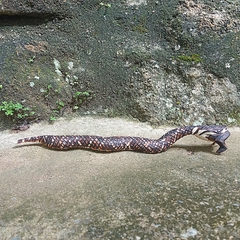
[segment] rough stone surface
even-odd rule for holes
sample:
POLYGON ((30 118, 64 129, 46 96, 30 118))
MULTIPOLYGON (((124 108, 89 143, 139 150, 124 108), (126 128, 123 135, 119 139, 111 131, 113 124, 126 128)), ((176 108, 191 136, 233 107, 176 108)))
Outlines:
POLYGON ((240 30, 240 20, 238 15, 239 7, 235 8, 233 3, 238 1, 223 1, 216 3, 210 3, 207 1, 197 1, 189 0, 191 1, 182 0, 178 7, 179 12, 184 15, 187 21, 192 21, 193 27, 195 29, 191 29, 193 36, 198 31, 202 33, 202 34, 206 34, 210 32, 217 32, 221 35, 225 34, 232 31, 237 32, 240 30))
POLYGON ((230 82, 228 78, 219 78, 211 74, 207 73, 200 67, 193 67, 186 71, 184 80, 175 74, 167 74, 158 69, 148 68, 143 68, 141 74, 142 80, 137 81, 135 77, 132 81, 132 89, 135 89, 132 93, 132 100, 134 103, 136 114, 142 120, 154 123, 165 122, 170 122, 175 123, 180 122, 187 125, 192 123, 195 125, 200 125, 207 121, 210 125, 211 124, 221 121, 221 115, 230 111, 234 111, 234 109, 239 108, 239 96, 235 85, 230 82))
MULTIPOLYGON (((0 61, 0 104, 4 101, 22 104, 35 112, 34 117, 20 120, 20 124, 38 119, 53 119, 75 112, 81 114, 95 114, 109 116, 130 116, 157 124, 168 123, 184 124, 199 123, 225 123, 238 124, 240 120, 240 107, 239 34, 239 1, 208 2, 203 0, 193 1, 181 1, 177 0, 163 1, 128 0, 124 1, 101 1, 97 0, 85 1, 28 1, 6 0, 0 2, 0 46, 1 50, 0 61)), ((7 117, 0 111, 0 129, 5 128, 18 123, 17 115, 7 117)))
POLYGON ((56 0, 45 1, 43 0, 34 1, 24 0, 19 1, 13 0, 2 0, 4 1, 0 1, 0 17, 1 15, 20 16, 32 16, 42 18, 51 17, 49 16, 56 17, 60 17, 61 15, 65 15, 67 14, 69 8, 67 5, 66 1, 56 0))

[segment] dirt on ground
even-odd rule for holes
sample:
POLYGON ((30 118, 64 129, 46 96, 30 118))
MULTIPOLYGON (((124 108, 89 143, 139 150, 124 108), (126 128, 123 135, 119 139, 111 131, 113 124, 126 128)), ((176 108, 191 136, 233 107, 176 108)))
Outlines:
POLYGON ((8 130, 0 133, 0 239, 20 240, 25 239, 171 239, 186 239, 190 237, 198 239, 240 239, 240 221, 239 216, 240 200, 239 195, 240 179, 239 146, 240 128, 229 128, 231 135, 227 141, 228 150, 220 155, 215 154, 217 147, 213 147, 208 143, 192 136, 188 136, 181 139, 168 151, 160 154, 147 154, 132 152, 101 153, 85 150, 57 151, 51 150, 36 144, 16 144, 18 139, 26 137, 49 134, 58 135, 66 134, 71 135, 134 136, 153 138, 158 138, 172 128, 164 126, 154 128, 145 123, 134 122, 124 119, 116 118, 112 119, 85 117, 68 120, 60 119, 52 125, 42 122, 31 126, 27 131, 17 132, 8 130))

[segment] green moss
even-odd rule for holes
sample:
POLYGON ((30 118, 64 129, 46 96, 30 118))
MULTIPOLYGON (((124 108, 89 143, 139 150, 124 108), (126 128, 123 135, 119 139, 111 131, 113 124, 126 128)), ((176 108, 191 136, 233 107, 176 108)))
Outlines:
POLYGON ((141 18, 134 20, 137 21, 137 24, 132 27, 132 29, 134 32, 138 32, 142 34, 147 33, 148 31, 148 29, 146 27, 146 18, 144 17, 139 17, 141 18))
POLYGON ((179 60, 181 60, 187 62, 193 62, 198 63, 202 61, 201 56, 200 58, 199 54, 194 54, 190 55, 181 55, 176 58, 179 60))
POLYGON ((149 32, 147 31, 149 30, 142 25, 144 24, 138 24, 140 25, 133 26, 132 29, 134 32, 138 32, 142 34, 149 32))

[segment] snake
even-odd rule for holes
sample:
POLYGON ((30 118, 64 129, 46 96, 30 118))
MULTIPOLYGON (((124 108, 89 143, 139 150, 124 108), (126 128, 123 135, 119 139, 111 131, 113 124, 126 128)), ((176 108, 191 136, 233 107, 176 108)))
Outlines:
POLYGON ((216 152, 218 155, 228 149, 227 148, 225 141, 230 135, 230 133, 227 128, 228 127, 217 125, 204 125, 202 126, 185 126, 173 129, 169 131, 162 136, 158 139, 152 139, 139 137, 125 136, 117 136, 105 137, 94 135, 45 135, 39 136, 20 139, 19 138, 18 143, 31 142, 38 142, 48 148, 55 150, 85 149, 89 149, 95 151, 109 152, 126 151, 133 151, 152 154, 161 153, 167 151, 176 141, 185 136, 189 135, 193 135, 204 140, 210 141, 213 144, 218 144, 219 148, 216 152))

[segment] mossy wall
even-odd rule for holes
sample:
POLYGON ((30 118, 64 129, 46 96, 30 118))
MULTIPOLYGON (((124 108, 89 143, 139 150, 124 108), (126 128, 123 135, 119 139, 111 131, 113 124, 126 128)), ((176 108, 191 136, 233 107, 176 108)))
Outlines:
MULTIPOLYGON (((35 119, 55 119, 59 116, 66 116, 73 112, 81 114, 94 114, 110 116, 132 116, 144 121, 161 124, 223 123, 239 123, 240 102, 239 97, 240 86, 239 75, 239 18, 238 14, 239 3, 232 1, 217 3, 205 1, 194 2, 173 0, 169 1, 76 1, 35 1, 31 4, 27 1, 1 1, 0 22, 0 46, 1 50, 0 63, 1 77, 0 101, 8 101, 19 102, 30 108, 34 108, 36 113, 35 119), (77 104, 74 97, 77 92, 88 92, 90 96, 77 104), (192 91, 201 91, 200 97, 195 100, 192 91), (181 108, 179 102, 186 98, 185 106, 181 108), (214 95, 218 95, 219 102, 210 99, 214 95), (212 88, 212 84, 218 84, 219 88, 212 88), (60 110, 58 105, 59 102, 64 104, 60 110), (191 71, 197 73, 191 75, 191 71)), ((1 114, 1 128, 10 119, 1 114)))

